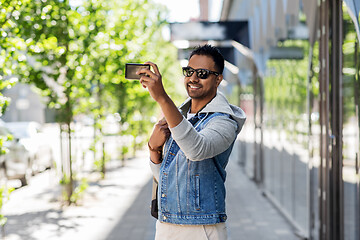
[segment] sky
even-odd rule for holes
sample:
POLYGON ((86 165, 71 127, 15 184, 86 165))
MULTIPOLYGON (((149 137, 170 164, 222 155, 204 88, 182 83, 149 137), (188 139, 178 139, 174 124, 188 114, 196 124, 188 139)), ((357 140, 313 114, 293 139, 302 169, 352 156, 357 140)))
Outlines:
MULTIPOLYGON (((160 3, 168 7, 169 11, 169 17, 167 20, 170 22, 187 22, 198 17, 200 13, 199 6, 199 0, 154 0, 154 2, 160 3)), ((221 7, 223 0, 208 0, 211 11, 209 14, 209 21, 218 21, 221 7)), ((81 4, 82 0, 70 0, 70 4, 73 6, 77 6, 81 4)))
MULTIPOLYGON (((169 9, 169 13, 168 22, 187 22, 193 19, 197 19, 200 14, 199 4, 199 0, 154 0, 154 2, 159 3, 165 5, 169 9)), ((209 0, 209 6, 210 10, 209 15, 209 21, 219 21, 221 12, 220 10, 222 6, 223 0, 209 0)), ((163 29, 163 35, 165 39, 170 39, 170 29, 163 29)), ((185 47, 179 45, 180 48, 185 47)), ((183 44, 182 42, 177 44, 183 44)))
POLYGON ((155 2, 160 3, 167 6, 170 12, 169 11, 169 16, 168 21, 171 22, 186 22, 190 20, 192 18, 197 18, 199 15, 199 0, 180 0, 182 1, 176 0, 154 0, 155 2))
MULTIPOLYGON (((199 0, 180 0, 182 1, 176 0, 153 0, 156 2, 166 5, 169 9, 170 12, 168 21, 171 22, 186 22, 193 18, 195 18, 196 19, 199 15, 200 10, 199 9, 199 0)), ((220 17, 220 11, 223 1, 224 0, 209 0, 209 4, 211 11, 209 14, 209 20, 212 21, 218 21, 220 17)))

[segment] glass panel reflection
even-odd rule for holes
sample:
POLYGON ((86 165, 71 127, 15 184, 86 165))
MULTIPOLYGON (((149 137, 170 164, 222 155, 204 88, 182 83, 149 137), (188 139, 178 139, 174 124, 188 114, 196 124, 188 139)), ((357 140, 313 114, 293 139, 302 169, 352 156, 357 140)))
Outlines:
MULTIPOLYGON (((306 56, 301 60, 269 60, 267 64, 267 73, 264 82, 265 101, 264 124, 264 145, 265 187, 267 191, 291 220, 305 233, 307 232, 309 217, 309 172, 308 168, 309 156, 308 144, 309 144, 308 130, 309 126, 308 121, 309 117, 307 111, 307 76, 308 60, 306 56)), ((288 40, 281 43, 279 47, 286 46, 296 46, 304 48, 304 53, 307 54, 308 50, 308 45, 307 41, 300 41, 288 40)))
POLYGON ((359 96, 358 57, 359 55, 354 26, 344 6, 344 37, 345 35, 343 46, 344 59, 343 64, 343 84, 342 88, 343 102, 343 127, 342 131, 343 135, 343 173, 344 209, 344 239, 349 240, 358 239, 359 233, 359 201, 358 182, 359 180, 357 174, 358 167, 357 159, 359 151, 359 119, 358 112, 359 96))

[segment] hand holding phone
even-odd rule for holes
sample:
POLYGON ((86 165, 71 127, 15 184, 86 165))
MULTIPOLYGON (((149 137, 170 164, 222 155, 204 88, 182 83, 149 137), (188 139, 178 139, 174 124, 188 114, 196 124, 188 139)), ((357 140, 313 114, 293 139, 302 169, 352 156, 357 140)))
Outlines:
POLYGON ((151 96, 154 100, 158 102, 162 99, 168 99, 169 97, 166 93, 164 87, 162 83, 162 77, 156 64, 155 64, 151 62, 147 62, 144 64, 130 64, 128 65, 128 69, 134 68, 135 76, 130 76, 130 71, 128 70, 128 74, 127 78, 132 79, 140 79, 140 81, 139 81, 143 88, 147 88, 151 96), (138 76, 136 72, 140 74, 138 76), (142 77, 142 76, 146 76, 147 77, 142 77), (151 70, 150 68, 151 65, 151 70))
POLYGON ((150 69, 150 65, 148 64, 129 63, 126 63, 125 68, 125 78, 128 79, 135 80, 139 80, 142 74, 139 75, 135 73, 137 72, 137 71, 144 68, 150 69))

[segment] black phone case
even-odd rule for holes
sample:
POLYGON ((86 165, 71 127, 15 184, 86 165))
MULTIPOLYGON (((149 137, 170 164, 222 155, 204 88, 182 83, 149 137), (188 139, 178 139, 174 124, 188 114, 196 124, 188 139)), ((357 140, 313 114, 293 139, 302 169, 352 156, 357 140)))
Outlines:
POLYGON ((145 64, 127 63, 125 67, 125 78, 128 79, 137 80, 135 79, 140 79, 141 75, 137 75, 136 72, 141 69, 146 68, 150 69, 150 65, 146 64, 145 64))

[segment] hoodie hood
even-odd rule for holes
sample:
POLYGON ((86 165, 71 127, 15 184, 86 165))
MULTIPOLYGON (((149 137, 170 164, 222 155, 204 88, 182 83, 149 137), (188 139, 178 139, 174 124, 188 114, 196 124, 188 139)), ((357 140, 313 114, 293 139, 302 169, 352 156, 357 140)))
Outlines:
MULTIPOLYGON (((218 91, 216 96, 198 113, 210 113, 219 112, 223 113, 228 114, 238 123, 238 131, 239 133, 246 119, 246 115, 244 111, 239 107, 231 104, 229 103, 224 95, 218 91)), ((191 104, 191 98, 189 98, 179 107, 181 112, 184 116, 186 116, 191 104)))

